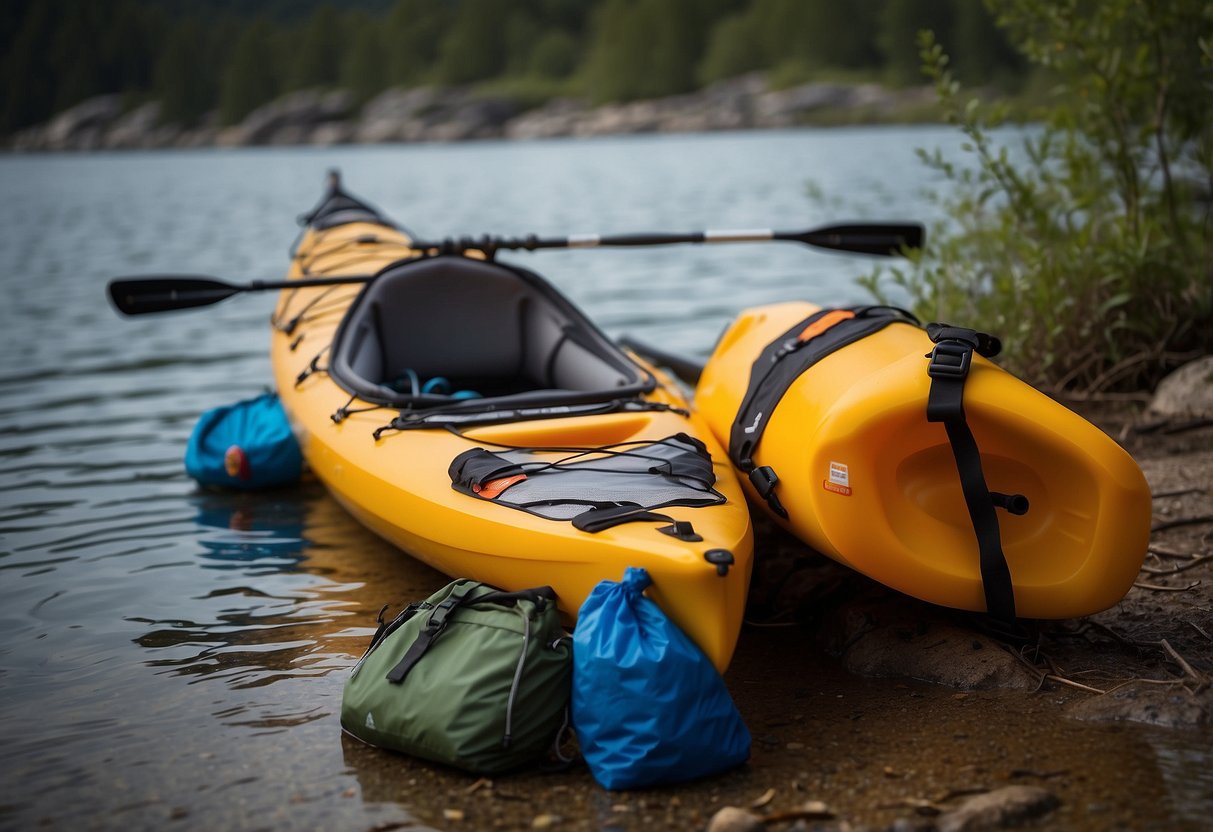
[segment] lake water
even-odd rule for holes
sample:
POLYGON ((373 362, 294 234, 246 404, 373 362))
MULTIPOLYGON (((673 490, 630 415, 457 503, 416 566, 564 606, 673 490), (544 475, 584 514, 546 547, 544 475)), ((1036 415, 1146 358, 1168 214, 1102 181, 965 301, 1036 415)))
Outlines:
MULTIPOLYGON (((360 529, 316 486, 252 497, 202 493, 183 474, 182 453, 193 422, 204 409, 253 395, 267 385, 270 296, 245 296, 193 313, 120 320, 103 299, 107 279, 126 274, 207 274, 240 281, 281 276, 296 229, 293 218, 315 204, 327 168, 341 168, 347 187, 423 236, 691 230, 738 227, 798 229, 845 219, 922 219, 933 211, 915 147, 956 149, 960 140, 945 128, 887 128, 361 148, 165 152, 0 158, 0 238, 6 295, 0 314, 6 360, 0 384, 0 828, 60 827, 217 829, 410 828, 440 826, 527 828, 538 813, 565 818, 564 828, 645 828, 654 816, 670 829, 699 824, 718 802, 749 802, 766 788, 761 769, 639 798, 602 793, 583 770, 498 783, 495 809, 457 821, 442 812, 473 802, 474 779, 361 747, 339 736, 338 713, 345 673, 362 651, 378 607, 423 597, 446 580, 360 529), (809 181, 828 197, 825 203, 807 198, 809 181)), ((850 303, 866 297, 853 282, 873 261, 814 252, 794 244, 520 254, 513 258, 549 276, 612 335, 627 333, 703 356, 724 324, 743 306, 788 298, 850 303)), ((746 632, 730 682, 747 717, 787 707, 772 697, 869 696, 882 703, 890 685, 846 678, 795 646, 794 635, 746 632), (764 677, 761 696, 744 689, 764 677)), ((1106 778, 1092 802, 1114 807, 1125 788, 1142 788, 1151 802, 1141 818, 1206 817, 1213 800, 1177 787, 1192 760, 1207 765, 1207 753, 1148 732, 1107 741, 1142 769, 1106 778)), ((813 739, 803 759, 787 763, 797 782, 824 783, 813 739)), ((846 802, 826 784, 808 797, 846 802)), ((943 708, 948 696, 927 690, 914 694, 943 708)), ((1082 735, 1098 754, 1103 733, 1082 735)), ((890 704, 888 725, 906 722, 890 704)))

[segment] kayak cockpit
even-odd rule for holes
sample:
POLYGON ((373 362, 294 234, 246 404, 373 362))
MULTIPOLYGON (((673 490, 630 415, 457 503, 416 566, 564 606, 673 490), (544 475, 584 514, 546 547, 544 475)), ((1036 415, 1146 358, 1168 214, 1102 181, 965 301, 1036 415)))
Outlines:
POLYGON ((472 412, 494 409, 570 405, 634 398, 653 389, 655 381, 538 275, 521 268, 445 254, 395 263, 375 278, 355 300, 338 330, 332 346, 330 374, 346 391, 366 401, 403 410, 445 410, 472 412))

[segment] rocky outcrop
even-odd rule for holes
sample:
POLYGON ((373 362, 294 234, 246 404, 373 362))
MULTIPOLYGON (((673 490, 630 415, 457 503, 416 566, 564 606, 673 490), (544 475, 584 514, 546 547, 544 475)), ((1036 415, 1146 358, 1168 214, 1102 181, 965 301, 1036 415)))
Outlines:
POLYGON ((770 92, 762 75, 751 75, 716 84, 692 94, 596 107, 581 99, 559 98, 527 111, 514 100, 481 94, 471 88, 388 89, 359 109, 350 93, 343 90, 303 90, 286 95, 249 114, 240 124, 220 129, 213 114, 201 127, 186 128, 162 122, 159 104, 151 101, 124 113, 120 96, 103 96, 83 102, 48 122, 10 137, 6 146, 13 151, 124 149, 175 147, 418 142, 446 142, 491 138, 527 139, 663 132, 693 132, 791 127, 814 120, 845 121, 852 117, 895 119, 897 113, 931 100, 930 89, 889 90, 878 85, 813 84, 770 92))
POLYGON ((1188 363, 1171 373, 1160 382, 1149 408, 1152 414, 1171 417, 1213 418, 1213 356, 1207 356, 1188 363))

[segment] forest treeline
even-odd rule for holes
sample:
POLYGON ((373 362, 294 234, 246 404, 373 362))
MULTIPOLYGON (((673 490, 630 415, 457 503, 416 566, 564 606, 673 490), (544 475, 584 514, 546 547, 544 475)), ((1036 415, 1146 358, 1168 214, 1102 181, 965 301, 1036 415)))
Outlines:
POLYGON ((354 0, 336 4, 310 1, 196 0, 8 0, 0 5, 0 86, 5 91, 0 114, 0 134, 39 123, 78 102, 99 94, 122 93, 131 104, 158 99, 163 121, 189 126, 215 115, 221 124, 236 123, 257 107, 295 89, 341 86, 363 101, 390 87, 475 84, 534 104, 558 95, 582 95, 599 104, 682 93, 751 71, 765 71, 776 85, 819 78, 860 78, 898 85, 920 82, 916 32, 928 27, 951 49, 956 73, 969 84, 1012 83, 1023 75, 1023 63, 980 0, 450 0, 354 0))

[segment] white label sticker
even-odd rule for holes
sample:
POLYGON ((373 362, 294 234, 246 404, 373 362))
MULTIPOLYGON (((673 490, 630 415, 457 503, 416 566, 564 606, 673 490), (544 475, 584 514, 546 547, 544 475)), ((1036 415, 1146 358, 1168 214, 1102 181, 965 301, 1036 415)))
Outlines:
POLYGON ((849 473, 848 466, 842 463, 831 461, 829 468, 829 481, 834 484, 842 486, 849 486, 849 473))

